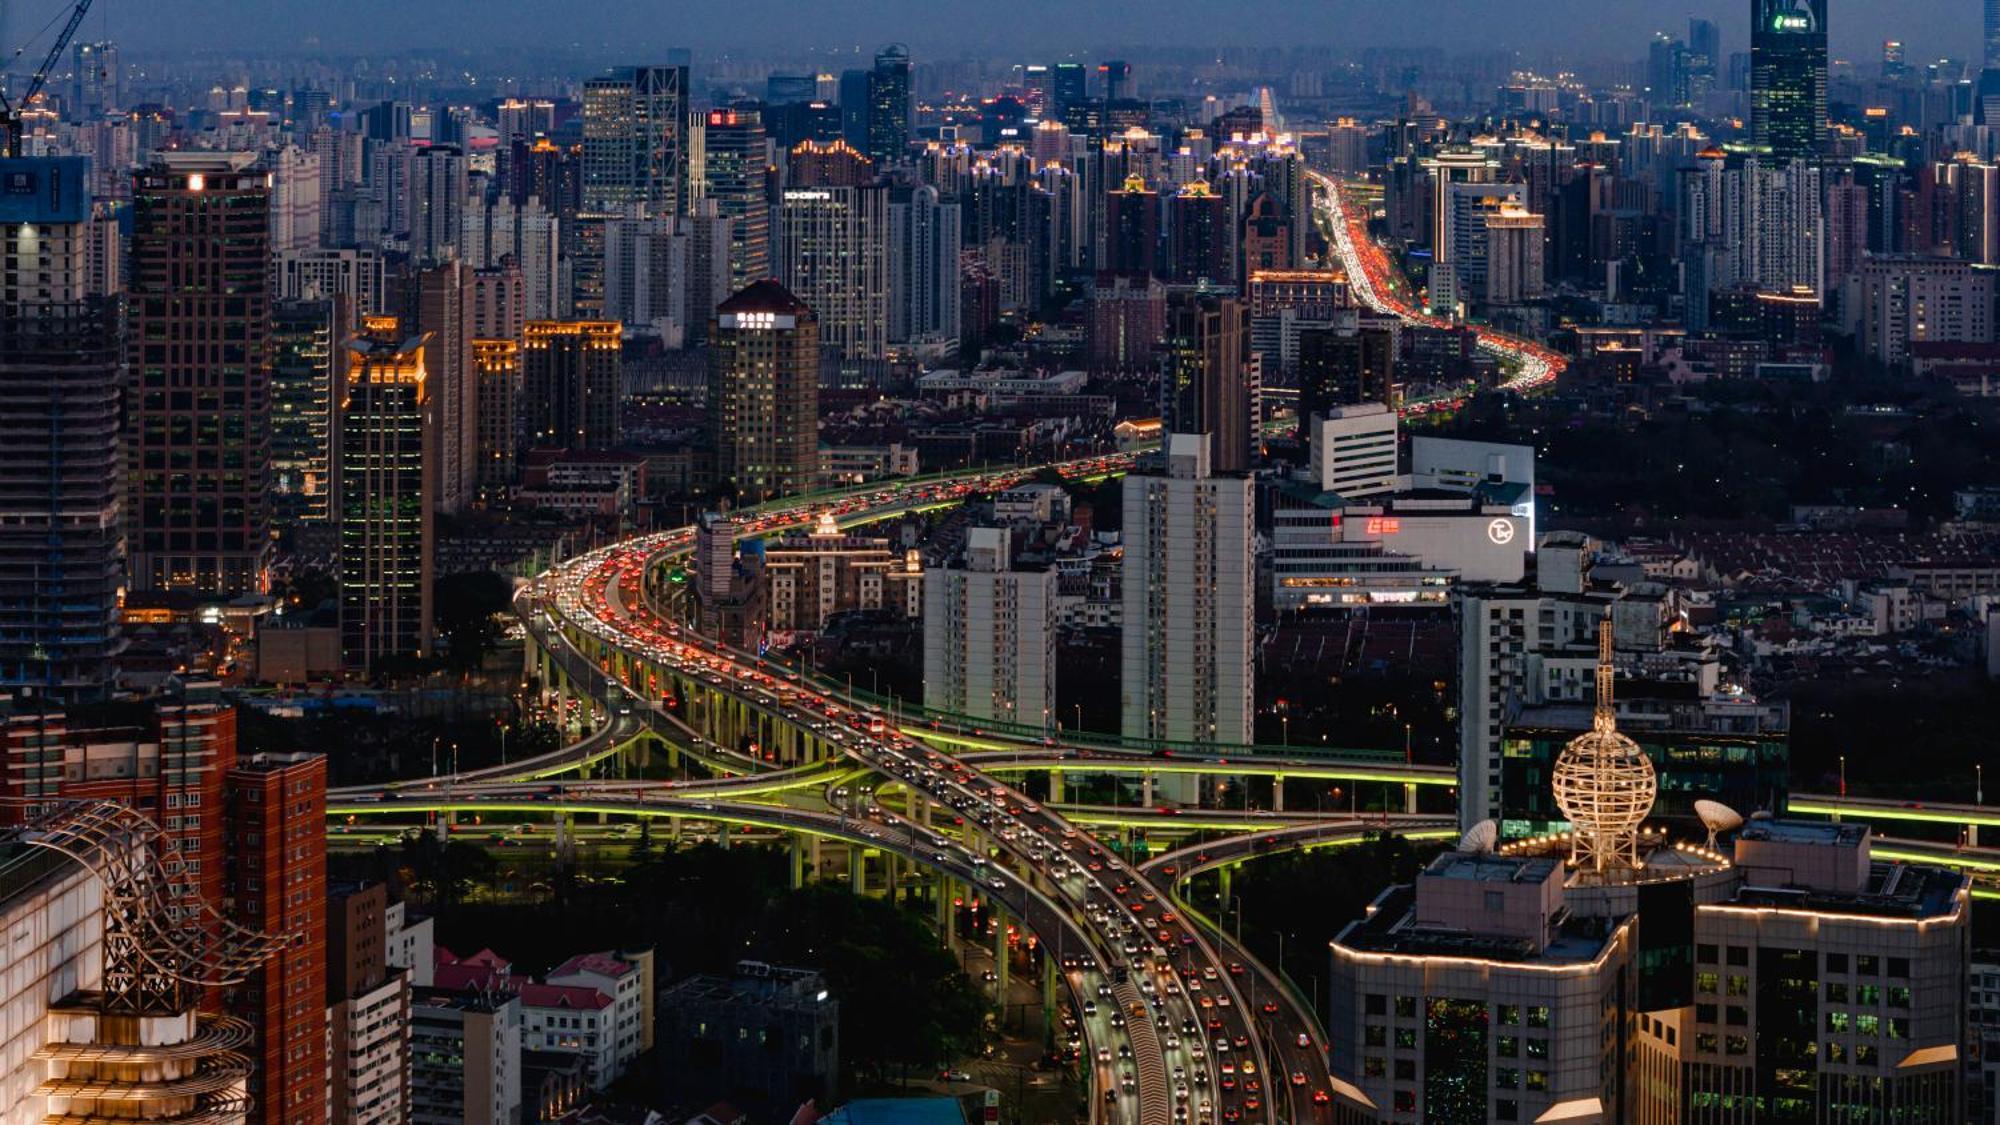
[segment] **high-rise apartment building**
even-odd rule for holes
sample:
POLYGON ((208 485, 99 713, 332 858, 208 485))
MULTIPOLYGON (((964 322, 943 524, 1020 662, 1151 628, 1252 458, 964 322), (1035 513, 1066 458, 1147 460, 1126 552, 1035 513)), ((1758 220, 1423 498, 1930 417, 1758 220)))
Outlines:
POLYGON ((383 312, 385 288, 382 257, 378 251, 370 250, 318 248, 278 254, 275 267, 277 289, 272 299, 285 301, 346 299, 348 322, 341 326, 343 331, 358 326, 361 315, 383 312))
MULTIPOLYGON (((1298 334, 1298 380, 1300 392, 1299 415, 1303 424, 1314 415, 1326 416, 1336 408, 1372 402, 1388 404, 1395 402, 1395 374, 1396 342, 1393 328, 1356 325, 1313 327, 1298 334)), ((1312 438, 1306 426, 1308 448, 1312 438)))
POLYGON ((125 359, 116 302, 88 296, 87 233, 91 217, 83 157, 0 159, 0 178, 27 189, 0 194, 0 509, 7 514, 0 522, 0 688, 32 687, 64 697, 96 695, 116 681, 122 642, 117 610, 124 558, 123 480, 118 428, 125 359))
POLYGON ((363 676, 376 674, 395 661, 424 657, 431 649, 433 614, 435 428, 429 413, 436 408, 426 361, 429 336, 398 340, 399 326, 391 317, 380 320, 378 334, 348 344, 338 416, 337 521, 339 540, 339 593, 343 664, 363 676))
POLYGON ((269 219, 267 174, 253 169, 250 153, 169 152, 136 174, 129 296, 130 377, 124 414, 130 487, 127 498, 131 583, 139 591, 182 591, 223 598, 263 588, 270 549, 269 504, 269 219))
POLYGON ((1207 434, 1170 434, 1161 471, 1128 477, 1124 486, 1123 531, 1125 537, 1122 642, 1122 734, 1127 741, 1241 745, 1252 743, 1254 706, 1254 485, 1247 477, 1218 475, 1212 471, 1207 434))
POLYGON ((895 43, 877 53, 867 79, 867 138, 866 155, 880 166, 900 160, 909 144, 911 132, 911 63, 907 48, 895 43))
POLYGON ((685 213, 688 202, 687 98, 688 70, 683 66, 640 66, 618 68, 585 82, 583 93, 582 211, 598 215, 620 214, 634 204, 651 213, 685 213))
POLYGON ((929 184, 894 191, 889 207, 889 255, 890 291, 888 339, 895 343, 956 341, 961 335, 959 262, 961 250, 961 216, 958 202, 942 200, 937 189, 929 184))
POLYGON ((410 972, 387 963, 389 898, 384 884, 337 884, 328 889, 326 926, 330 1120, 365 1125, 397 1125, 408 1120, 410 1087, 410 972))
POLYGON ((519 995, 511 992, 473 992, 424 987, 413 992, 411 1047, 411 1122, 415 1125, 456 1125, 471 1121, 512 1122, 522 1115, 523 1006, 519 995))
POLYGON ((1005 528, 969 528, 960 565, 932 567, 924 572, 924 706, 928 709, 1042 730, 1051 730, 1055 702, 1056 576, 1052 570, 1016 571, 1011 564, 1011 533, 1005 528))
POLYGON ((888 265, 888 188, 875 180, 871 162, 839 141, 825 147, 809 141, 792 151, 793 186, 785 188, 780 201, 778 280, 812 310, 817 322, 820 347, 830 356, 845 360, 879 360, 887 354, 890 287, 888 265))
POLYGON ((1517 203, 1503 202, 1499 208, 1485 214, 1487 250, 1486 285, 1481 297, 1488 305, 1507 305, 1541 297, 1545 287, 1544 256, 1544 217, 1517 203))
POLYGON ((1994 305, 1996 282, 1992 273, 1956 259, 1889 255, 1866 258, 1844 281, 1841 308, 1845 331, 1854 338, 1858 350, 1879 362, 1893 367, 1908 363, 1912 345, 1935 342, 1990 343, 1995 339, 1994 305))
POLYGON ((252 1025, 254 1037, 244 1051, 253 1060, 248 1083, 253 1105, 249 1121, 269 1125, 323 1125, 328 1116, 326 914, 326 760, 321 754, 265 752, 236 760, 225 776, 229 839, 227 879, 231 918, 238 924, 290 939, 282 950, 225 995, 225 1007, 252 1025))
POLYGON ((1827 136, 1828 0, 1752 0, 1751 63, 1751 129, 1753 142, 1781 162, 1819 156, 1827 136))
POLYGON ((1308 428, 1311 432, 1310 475, 1321 490, 1338 494, 1345 501, 1394 492, 1398 487, 1398 413, 1380 401, 1335 407, 1323 414, 1316 413, 1309 418, 1308 428))
POLYGON ((1248 308, 1241 299, 1198 293, 1176 293, 1168 302, 1165 337, 1161 346, 1161 415, 1168 433, 1208 435, 1210 467, 1217 473, 1240 473, 1249 470, 1255 453, 1254 424, 1248 349, 1248 308))
POLYGON ((815 310, 776 281, 762 280, 719 304, 710 338, 709 412, 716 482, 732 487, 742 501, 750 503, 812 490, 818 471, 818 408, 819 328, 815 310))
POLYGON ((430 265, 456 257, 466 219, 468 161, 463 149, 452 145, 432 145, 421 150, 412 160, 409 193, 409 246, 412 259, 421 264, 430 265))
POLYGON ((266 155, 265 165, 270 175, 270 249, 275 254, 309 251, 319 246, 322 230, 322 176, 319 155, 291 144, 266 155))
POLYGON ((1198 179, 1181 186, 1169 203, 1169 239, 1170 279, 1175 282, 1189 284, 1205 281, 1217 285, 1231 284, 1234 280, 1234 230, 1229 202, 1206 181, 1198 179))
POLYGON ((530 321, 526 326, 522 354, 523 379, 521 409, 527 449, 610 449, 618 446, 621 387, 621 325, 614 321, 530 321))
MULTIPOLYGON (((772 155, 760 108, 751 105, 712 110, 707 116, 703 173, 703 195, 730 224, 728 292, 732 293, 771 275, 771 218, 767 184, 772 155)), ((713 308, 698 310, 704 322, 713 308)))
POLYGON ((430 423, 434 429, 434 506, 438 512, 456 513, 470 505, 476 490, 477 391, 471 343, 475 310, 475 270, 461 261, 447 260, 417 272, 404 294, 400 329, 407 337, 430 336, 424 355, 430 423))
POLYGON ((1135 175, 1127 178, 1120 190, 1108 192, 1104 198, 1102 234, 1097 241, 1097 272, 1128 276, 1153 276, 1158 273, 1159 237, 1159 198, 1142 177, 1135 175))
POLYGON ((522 377, 520 344, 513 338, 477 338, 473 341, 475 369, 478 381, 478 429, 476 482, 481 496, 489 499, 504 493, 515 481, 518 436, 516 408, 522 377))

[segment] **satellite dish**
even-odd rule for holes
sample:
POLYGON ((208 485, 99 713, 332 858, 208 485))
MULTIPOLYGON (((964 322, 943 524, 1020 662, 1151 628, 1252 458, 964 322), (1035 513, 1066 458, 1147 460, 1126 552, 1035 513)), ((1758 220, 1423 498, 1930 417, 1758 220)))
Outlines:
POLYGON ((1750 815, 1749 819, 1754 821, 1761 820, 1768 820, 1773 819, 1773 813, 1768 810, 1758 810, 1750 815))
POLYGON ((1464 833, 1458 845, 1457 851, 1471 853, 1489 853, 1494 852, 1498 836, 1498 826, 1496 820, 1488 819, 1476 824, 1464 833))
POLYGON ((1742 815, 1720 802, 1701 798, 1693 803, 1694 811, 1708 831, 1707 845, 1713 849, 1718 834, 1738 828, 1745 822, 1742 815))

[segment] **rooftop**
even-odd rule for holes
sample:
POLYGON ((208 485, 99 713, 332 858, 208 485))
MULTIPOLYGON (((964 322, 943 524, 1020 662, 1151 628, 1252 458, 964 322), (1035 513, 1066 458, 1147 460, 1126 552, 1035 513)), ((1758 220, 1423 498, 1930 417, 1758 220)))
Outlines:
POLYGON ((1353 923, 1336 938, 1334 945, 1361 952, 1418 957, 1451 957, 1522 964, 1575 965, 1592 963, 1602 954, 1621 921, 1568 916, 1561 919, 1549 945, 1537 951, 1536 943, 1526 938, 1475 933, 1464 930, 1417 926, 1413 921, 1416 899, 1414 887, 1406 885, 1389 888, 1372 904, 1367 915, 1353 923))
POLYGON ((728 298, 717 307, 717 313, 764 312, 798 314, 808 312, 808 306, 777 280, 766 278, 752 283, 728 298))
POLYGON ((1738 838, 1747 840, 1846 847, 1858 847, 1868 836, 1868 828, 1861 824, 1820 822, 1783 819, 1756 819, 1745 824, 1738 833, 1738 838))
POLYGON ((1556 869, 1557 863, 1554 859, 1541 857, 1512 857, 1489 854, 1462 852, 1446 852, 1435 858, 1423 874, 1428 877, 1489 882, 1544 882, 1556 869))

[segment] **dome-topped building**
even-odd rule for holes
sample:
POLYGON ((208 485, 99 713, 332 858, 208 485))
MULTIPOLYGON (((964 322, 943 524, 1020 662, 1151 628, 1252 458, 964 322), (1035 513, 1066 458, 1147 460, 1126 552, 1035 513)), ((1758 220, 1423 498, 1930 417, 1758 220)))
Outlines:
POLYGON ((1639 855, 1639 829, 1652 810, 1659 786, 1650 759, 1633 740, 1617 731, 1614 711, 1611 621, 1607 618, 1600 627, 1593 729, 1573 738, 1555 764, 1551 781, 1556 802, 1572 825, 1571 864, 1579 881, 1626 882, 1643 865, 1639 855))

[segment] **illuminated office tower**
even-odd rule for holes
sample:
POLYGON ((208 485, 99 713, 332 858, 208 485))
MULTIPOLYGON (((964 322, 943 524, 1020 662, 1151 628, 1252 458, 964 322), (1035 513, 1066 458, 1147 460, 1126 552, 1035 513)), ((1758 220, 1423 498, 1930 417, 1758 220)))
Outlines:
POLYGON ((271 476, 275 508, 290 518, 322 523, 329 515, 330 483, 330 448, 334 400, 333 372, 336 300, 321 300, 280 300, 274 305, 272 339, 273 359, 271 385, 271 476))
POLYGON ((688 204, 687 97, 688 70, 681 66, 620 67, 584 83, 583 98, 582 211, 598 215, 620 214, 635 203, 650 212, 684 213, 688 204))
POLYGON ((1751 129, 1753 142, 1781 162, 1818 156, 1827 135, 1827 0, 1752 0, 1751 71, 1751 129))
POLYGON ((1220 476, 1212 472, 1207 434, 1170 434, 1159 472, 1128 476, 1123 490, 1124 553, 1121 698, 1123 738, 1128 741, 1242 745, 1252 742, 1254 705, 1254 482, 1242 475, 1220 476))
POLYGON ((132 486, 128 496, 131 582, 140 592, 173 590, 225 598, 263 589, 271 544, 269 510, 269 329, 268 175, 253 169, 249 153, 168 152, 136 175, 128 305, 131 374, 126 395, 126 447, 132 486))
POLYGON ((400 327, 392 317, 373 320, 374 334, 349 342, 338 419, 338 505, 340 612, 343 663, 361 676, 375 674, 385 662, 428 655, 431 647, 434 495, 431 473, 436 441, 429 415, 434 406, 426 364, 427 337, 396 340, 400 327))
POLYGON ((889 280, 887 267, 888 189, 874 180, 872 163, 839 141, 825 146, 808 141, 791 151, 792 183, 781 196, 778 279, 812 311, 817 321, 820 346, 827 354, 848 360, 878 360, 887 353, 889 280))
POLYGON ((618 445, 621 359, 621 325, 615 321, 531 321, 526 325, 522 356, 523 375, 521 408, 528 449, 610 449, 618 445))
MULTIPOLYGON (((771 214, 765 185, 771 156, 761 112, 755 105, 712 110, 707 117, 705 160, 703 171, 705 199, 714 203, 718 214, 727 220, 731 227, 728 292, 734 292, 770 275, 771 214)), ((711 310, 700 310, 704 320, 711 310)))
POLYGON ((0 522, 0 691, 32 686, 62 697, 97 695, 116 680, 121 641, 117 606, 124 556, 118 423, 124 366, 116 303, 88 296, 87 236, 90 214, 84 157, 0 159, 0 179, 32 189, 0 194, 0 509, 7 514, 0 522))
POLYGON ((818 322, 812 309, 777 281, 761 280, 719 304, 710 337, 709 411, 716 481, 733 489, 743 502, 752 503, 811 490, 818 472, 818 322))
POLYGON ((895 162, 902 157, 909 144, 911 129, 911 64, 907 48, 899 44, 884 47, 876 56, 867 80, 868 113, 866 154, 879 165, 895 162))

